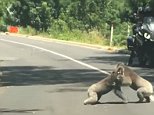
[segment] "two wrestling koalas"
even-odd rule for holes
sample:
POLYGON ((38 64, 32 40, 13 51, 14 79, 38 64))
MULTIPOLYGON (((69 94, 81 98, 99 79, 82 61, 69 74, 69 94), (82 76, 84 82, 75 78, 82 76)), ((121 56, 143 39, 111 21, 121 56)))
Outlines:
POLYGON ((87 104, 94 104, 98 103, 98 102, 102 95, 107 93, 111 91, 112 90, 114 90, 114 92, 118 97, 122 99, 124 103, 128 103, 127 98, 126 98, 121 90, 121 86, 128 86, 137 91, 137 95, 139 99, 138 103, 139 102, 143 102, 145 98, 146 102, 154 101, 153 100, 153 95, 152 97, 153 93, 154 95, 153 88, 152 84, 148 81, 144 79, 138 75, 131 69, 127 66, 122 63, 119 63, 113 71, 112 73, 102 80, 92 85, 88 88, 88 97, 84 102, 85 106, 87 104))

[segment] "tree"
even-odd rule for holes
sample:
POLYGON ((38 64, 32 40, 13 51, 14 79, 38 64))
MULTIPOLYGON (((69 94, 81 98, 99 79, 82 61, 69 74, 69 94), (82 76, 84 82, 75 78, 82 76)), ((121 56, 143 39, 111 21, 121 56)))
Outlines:
POLYGON ((52 9, 51 5, 52 7, 51 3, 49 6, 47 2, 41 2, 41 3, 37 5, 38 4, 33 5, 37 7, 36 8, 32 7, 31 6, 30 14, 30 18, 31 20, 30 25, 35 28, 39 31, 47 31, 47 30, 51 25, 52 16, 51 18, 52 13, 52 9))

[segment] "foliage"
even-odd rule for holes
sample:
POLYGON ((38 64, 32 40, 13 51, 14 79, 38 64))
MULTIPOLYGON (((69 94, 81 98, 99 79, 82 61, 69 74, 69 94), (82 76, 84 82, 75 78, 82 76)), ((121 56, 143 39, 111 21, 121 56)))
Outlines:
POLYGON ((5 32, 7 32, 7 26, 5 25, 0 25, 0 31, 5 32))
POLYGON ((38 34, 36 30, 37 29, 35 29, 30 26, 25 27, 27 28, 23 27, 20 27, 19 32, 22 34, 33 35, 37 35, 38 34))
POLYGON ((21 26, 21 32, 25 31, 25 33, 33 32, 31 34, 45 33, 58 38, 69 40, 77 40, 86 42, 90 42, 92 41, 96 43, 100 42, 101 45, 103 41, 108 41, 110 37, 110 28, 112 23, 114 26, 114 35, 113 37, 114 45, 125 45, 125 40, 128 34, 128 21, 130 21, 130 17, 131 13, 137 10, 139 6, 146 6, 150 1, 150 5, 154 5, 153 0, 0 0, 0 16, 3 23, 0 23, 0 25, 14 25, 21 26))

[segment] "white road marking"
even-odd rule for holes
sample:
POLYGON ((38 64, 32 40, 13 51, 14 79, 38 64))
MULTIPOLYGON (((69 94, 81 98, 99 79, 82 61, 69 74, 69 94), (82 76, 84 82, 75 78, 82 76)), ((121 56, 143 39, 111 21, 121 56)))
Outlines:
POLYGON ((74 59, 68 56, 61 54, 57 52, 52 51, 44 48, 33 45, 23 43, 9 40, 4 39, 0 39, 1 41, 8 42, 21 45, 34 48, 37 49, 50 53, 52 53, 53 54, 67 59, 77 63, 81 65, 91 69, 96 70, 104 74, 108 74, 106 75, 110 74, 106 71, 104 71, 100 69, 90 65, 82 62, 74 59))

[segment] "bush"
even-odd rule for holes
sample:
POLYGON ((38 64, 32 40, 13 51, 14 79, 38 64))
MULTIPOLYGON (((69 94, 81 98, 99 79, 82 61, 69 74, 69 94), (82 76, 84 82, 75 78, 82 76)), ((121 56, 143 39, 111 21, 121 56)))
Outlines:
POLYGON ((5 25, 0 25, 0 31, 5 32, 7 32, 7 26, 5 25))
POLYGON ((113 44, 115 46, 122 46, 126 45, 126 40, 127 36, 125 35, 120 34, 118 35, 114 35, 113 44))
POLYGON ((58 25, 54 25, 55 30, 54 28, 53 30, 53 27, 48 30, 49 35, 55 38, 63 40, 80 42, 85 43, 95 44, 106 45, 108 44, 108 40, 104 39, 104 38, 101 34, 101 33, 96 30, 91 30, 89 33, 85 31, 82 31, 78 29, 69 30, 67 27, 68 26, 66 25, 63 26, 67 26, 59 29, 59 22, 58 25))
POLYGON ((113 45, 118 46, 122 46, 126 45, 126 41, 128 33, 128 23, 122 23, 118 25, 117 25, 115 29, 114 30, 113 41, 113 45))
POLYGON ((21 27, 19 29, 19 33, 23 34, 36 35, 39 33, 33 28, 30 26, 25 27, 27 28, 21 27))

